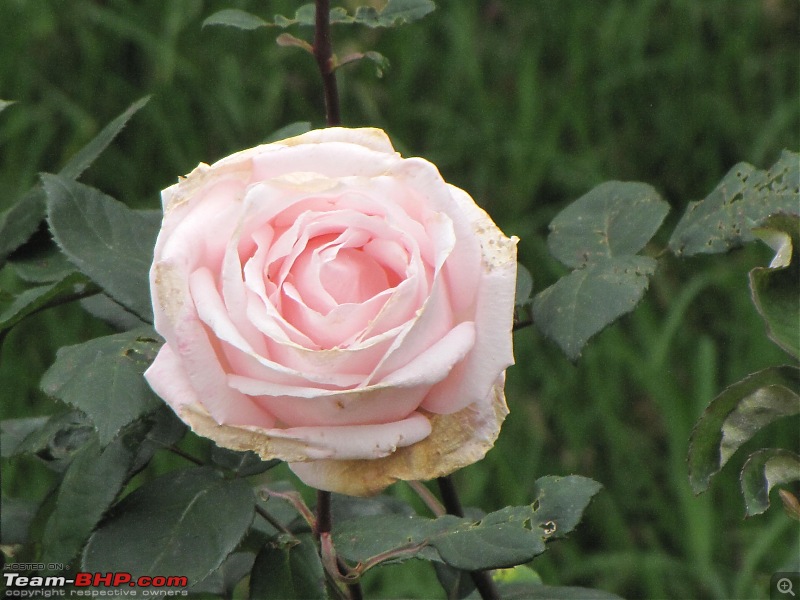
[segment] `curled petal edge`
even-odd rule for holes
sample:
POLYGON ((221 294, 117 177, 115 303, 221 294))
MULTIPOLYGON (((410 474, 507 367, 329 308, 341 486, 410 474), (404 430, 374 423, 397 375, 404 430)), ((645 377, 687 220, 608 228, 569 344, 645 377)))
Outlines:
POLYGON ((418 443, 398 449, 391 455, 376 460, 322 460, 290 463, 290 467, 305 484, 315 488, 354 496, 372 496, 397 481, 428 480, 446 475, 482 459, 493 446, 499 434, 501 425, 508 413, 504 392, 502 375, 490 392, 490 398, 483 402, 477 402, 451 414, 437 414, 425 413, 431 423, 432 430, 430 435, 418 443))

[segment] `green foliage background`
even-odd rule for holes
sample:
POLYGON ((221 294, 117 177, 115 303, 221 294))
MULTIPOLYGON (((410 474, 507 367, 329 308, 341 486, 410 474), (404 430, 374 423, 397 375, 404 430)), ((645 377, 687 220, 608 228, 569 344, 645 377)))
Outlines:
MULTIPOLYGON (((800 10, 793 0, 602 0, 439 0, 437 11, 419 23, 392 31, 334 27, 336 52, 377 50, 390 59, 391 69, 379 80, 371 64, 351 65, 339 73, 345 124, 385 127, 404 155, 422 155, 438 165, 446 179, 469 191, 507 233, 521 237, 520 256, 540 291, 566 271, 546 251, 547 224, 562 207, 605 179, 640 180, 655 186, 674 207, 664 231, 672 228, 686 203, 704 197, 734 163, 743 160, 765 169, 777 159, 780 149, 800 147, 799 68, 800 10)), ((517 365, 509 371, 510 416, 494 452, 455 477, 465 503, 488 510, 528 501, 537 476, 579 473, 605 485, 572 539, 555 544, 532 564, 547 584, 597 586, 627 598, 766 598, 769 575, 798 561, 797 530, 776 506, 765 515, 746 521, 735 469, 726 469, 705 495, 695 498, 689 489, 685 460, 691 427, 716 392, 757 369, 789 360, 768 339, 747 291, 747 270, 768 263, 771 251, 755 244, 727 255, 683 260, 665 257, 645 300, 635 313, 593 340, 576 366, 532 328, 516 334, 517 365)), ((241 0, 3 0, 0 4, 0 98, 18 101, 0 115, 0 210, 35 182, 38 172, 55 170, 133 100, 150 93, 153 99, 82 179, 135 207, 157 207, 159 191, 196 166, 257 143, 294 120, 323 125, 319 80, 309 56, 274 44, 275 31, 199 27, 204 18, 220 8, 239 7, 266 16, 292 13, 301 2, 241 0)), ((15 327, 0 353, 0 417, 48 414, 58 408, 37 387, 58 346, 111 332, 72 307, 58 307, 15 327)), ((366 584, 367 597, 430 597, 436 581, 428 565, 411 564, 381 569, 366 584)), ((2 489, 10 496, 45 494, 49 474, 32 462, 13 469, 4 464, 2 489)), ((797 439, 797 420, 762 431, 749 448, 797 439)), ((173 468, 164 457, 152 470, 173 468)))

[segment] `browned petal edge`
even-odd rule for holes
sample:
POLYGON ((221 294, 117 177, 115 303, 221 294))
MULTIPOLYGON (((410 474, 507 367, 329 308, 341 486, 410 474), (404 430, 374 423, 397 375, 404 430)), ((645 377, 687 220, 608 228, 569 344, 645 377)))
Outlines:
POLYGON ((218 424, 202 409, 185 405, 179 414, 197 434, 211 439, 221 446, 239 451, 252 450, 264 460, 278 458, 291 463, 303 463, 302 467, 323 489, 352 496, 368 496, 376 494, 398 480, 427 480, 442 476, 482 459, 493 446, 499 434, 501 425, 508 413, 504 392, 504 376, 492 387, 490 403, 476 403, 450 415, 426 413, 432 424, 432 432, 427 438, 413 445, 400 448, 392 454, 382 458, 366 460, 309 460, 306 445, 301 441, 271 437, 261 432, 218 424))

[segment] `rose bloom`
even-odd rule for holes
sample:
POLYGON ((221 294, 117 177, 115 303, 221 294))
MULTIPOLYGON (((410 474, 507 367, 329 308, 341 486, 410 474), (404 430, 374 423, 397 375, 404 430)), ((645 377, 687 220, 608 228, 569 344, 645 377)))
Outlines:
POLYGON ((420 158, 402 159, 382 130, 330 128, 235 153, 210 166, 203 164, 162 193, 164 214, 150 275, 156 329, 166 341, 145 376, 151 386, 195 432, 233 450, 252 450, 265 459, 283 458, 302 481, 315 488, 355 495, 375 494, 396 480, 434 479, 481 459, 493 445, 507 411, 503 390, 505 368, 513 363, 511 334, 516 274, 516 238, 507 238, 467 193, 444 182, 434 165, 420 158))

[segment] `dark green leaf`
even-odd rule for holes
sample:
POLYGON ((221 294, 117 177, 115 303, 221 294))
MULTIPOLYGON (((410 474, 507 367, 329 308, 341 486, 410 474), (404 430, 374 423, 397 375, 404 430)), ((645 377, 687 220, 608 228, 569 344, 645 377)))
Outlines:
MULTIPOLYGON (((13 251, 29 239, 45 216, 45 193, 41 186, 35 186, 24 195, 12 206, 0 215, 0 264, 13 251)), ((98 135, 76 153, 60 171, 59 175, 69 179, 76 179, 83 173, 124 127, 132 115, 146 103, 149 98, 143 98, 133 104, 104 128, 98 135)))
POLYGON ((670 249, 677 255, 687 255, 723 252, 753 239, 752 227, 770 215, 781 212, 797 214, 800 209, 800 154, 784 150, 779 161, 767 171, 759 170, 746 163, 739 163, 730 170, 711 194, 701 201, 691 203, 675 229, 669 243, 670 249))
POLYGON ((210 25, 224 25, 246 30, 252 30, 269 25, 265 20, 251 13, 238 9, 223 9, 213 14, 204 20, 202 26, 203 28, 210 25))
POLYGON ((694 492, 699 493, 707 489, 712 476, 720 470, 737 449, 763 427, 782 417, 800 413, 800 369, 789 366, 771 367, 753 374, 727 388, 712 401, 697 423, 691 436, 688 459, 690 483, 694 492))
POLYGON ((455 568, 471 571, 507 567, 527 562, 544 551, 546 541, 564 536, 575 528, 591 498, 600 490, 600 484, 581 476, 551 477, 537 479, 535 491, 536 499, 531 505, 505 508, 488 514, 478 521, 447 515, 434 519, 412 516, 389 515, 365 517, 341 523, 334 533, 337 551, 346 559, 363 562, 381 554, 387 561, 397 561, 419 556, 430 560, 439 558, 455 568))
POLYGON ((76 272, 72 272, 61 280, 52 284, 33 287, 21 292, 5 310, 0 313, 0 333, 11 328, 29 315, 49 306, 79 299, 86 295, 99 292, 99 288, 83 274, 76 272))
POLYGON ((328 598, 323 567, 311 534, 300 534, 296 538, 280 537, 268 544, 261 550, 256 558, 250 578, 250 597, 262 600, 307 600, 328 598))
POLYGON ((29 539, 29 532, 31 524, 39 507, 29 499, 21 498, 13 498, 3 494, 0 500, 0 544, 7 546, 27 543, 29 539))
POLYGON ((746 515, 751 516, 765 512, 769 506, 769 494, 774 486, 800 480, 800 455, 781 449, 764 449, 751 454, 745 463, 740 475, 741 485, 747 508, 746 515))
POLYGON ((117 303, 107 295, 102 293, 98 293, 80 301, 81 307, 95 317, 107 323, 119 331, 126 331, 147 326, 147 324, 134 314, 117 303))
POLYGON ((149 101, 148 95, 130 105, 127 109, 107 125, 85 146, 78 151, 59 172, 58 175, 66 179, 77 179, 96 159, 102 153, 125 126, 131 117, 149 101))
POLYGON ((152 361, 161 343, 152 331, 143 329, 98 338, 73 346, 63 347, 58 350, 55 362, 44 375, 41 384, 45 392, 79 409, 89 416, 98 432, 101 445, 107 444, 124 426, 160 406, 160 402, 150 389, 142 375, 152 361))
POLYGON ((27 192, 14 204, 0 214, 0 265, 2 265, 6 257, 27 241, 36 230, 45 216, 45 194, 41 186, 36 186, 27 192))
POLYGON ((93 429, 84 414, 74 411, 50 416, 41 427, 34 430, 24 438, 25 439, 14 448, 12 455, 35 454, 45 460, 60 460, 70 457, 73 453, 91 440, 93 429))
POLYGON ((150 423, 150 428, 139 445, 137 455, 132 467, 132 472, 137 472, 145 466, 157 451, 171 446, 179 442, 187 432, 187 427, 175 414, 172 409, 165 404, 147 416, 146 420, 150 423))
POLYGON ((566 266, 577 268, 606 258, 623 257, 636 254, 647 244, 658 229, 669 210, 669 206, 651 186, 642 183, 611 181, 599 185, 561 211, 550 224, 550 233, 548 237, 549 251, 566 266))
POLYGON ((800 358, 800 216, 796 215, 777 214, 770 217, 753 232, 775 249, 776 255, 769 267, 759 267, 750 271, 749 278, 752 298, 757 309, 766 323, 769 337, 796 359, 800 358))
POLYGON ((34 432, 41 429, 48 420, 47 416, 36 417, 7 419, 0 421, 0 457, 7 458, 18 454, 17 450, 25 439, 34 432))
POLYGON ((211 458, 214 463, 233 472, 240 477, 245 477, 265 472, 283 462, 276 459, 267 461, 263 460, 255 453, 251 451, 240 452, 231 450, 214 445, 211 452, 211 458))
POLYGON ((388 0, 387 4, 379 11, 369 7, 361 7, 355 12, 354 22, 373 28, 378 27, 393 27, 413 22, 424 17, 435 9, 435 4, 430 0, 388 0))
POLYGON ((30 283, 53 283, 59 281, 76 270, 75 268, 55 246, 49 246, 44 249, 37 251, 31 255, 9 261, 9 263, 20 278, 30 283))
POLYGON ((628 256, 605 259, 572 272, 535 296, 533 303, 533 317, 539 329, 558 344, 571 360, 579 358, 583 347, 590 338, 616 319, 632 310, 640 300, 649 284, 648 276, 656 270, 656 260, 642 256, 628 256))
POLYGON ((210 594, 217 598, 233 598, 236 586, 249 574, 252 569, 256 555, 251 552, 234 552, 227 557, 221 566, 200 582, 189 589, 189 595, 210 594))
MULTIPOLYGON (((505 600, 622 600, 619 596, 601 590, 567 586, 560 587, 549 586, 533 583, 505 583, 498 586, 501 597, 505 600)), ((477 597, 473 596, 470 600, 477 597)))
POLYGON ((95 189, 62 177, 44 174, 42 178, 47 195, 48 220, 55 240, 70 261, 105 290, 110 296, 147 322, 152 322, 152 310, 149 289, 149 273, 159 222, 154 211, 135 211, 95 189))
POLYGON ((255 498, 248 484, 241 479, 225 480, 210 467, 198 467, 168 473, 146 483, 127 496, 113 508, 108 518, 91 537, 83 553, 82 568, 87 571, 128 571, 135 576, 168 574, 187 577, 190 585, 200 582, 216 569, 234 549, 247 531, 253 519, 255 498))
POLYGON ((311 122, 307 121, 297 121, 299 122, 294 122, 279 129, 272 133, 265 141, 265 143, 270 143, 283 140, 303 134, 311 130, 311 122))
POLYGON ((529 301, 533 288, 533 279, 528 269, 522 264, 518 263, 517 266, 516 286, 515 299, 515 305, 522 305, 529 301))
POLYGON ((96 439, 79 449, 65 474, 59 489, 55 507, 47 522, 42 541, 43 552, 42 559, 43 563, 57 563, 68 564, 78 553, 99 521, 120 492, 127 477, 135 452, 126 442, 125 438, 121 437, 102 449, 96 439))

